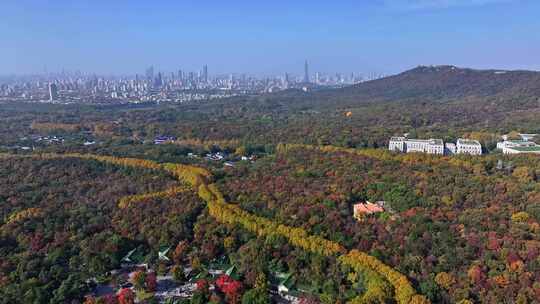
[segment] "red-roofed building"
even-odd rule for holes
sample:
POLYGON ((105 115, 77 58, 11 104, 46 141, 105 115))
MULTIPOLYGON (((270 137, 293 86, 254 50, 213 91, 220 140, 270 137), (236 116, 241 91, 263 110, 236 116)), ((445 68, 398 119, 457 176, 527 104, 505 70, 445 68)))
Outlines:
POLYGON ((383 202, 378 202, 375 204, 368 201, 365 203, 360 203, 353 205, 353 214, 354 218, 359 219, 361 219, 363 216, 372 214, 382 212, 384 211, 383 204, 383 202))

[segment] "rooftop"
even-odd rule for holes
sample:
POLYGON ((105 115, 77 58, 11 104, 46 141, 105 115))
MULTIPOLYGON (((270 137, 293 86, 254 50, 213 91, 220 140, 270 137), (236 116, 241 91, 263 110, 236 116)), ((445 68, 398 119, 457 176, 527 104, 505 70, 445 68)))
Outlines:
POLYGON ((376 204, 368 202, 364 203, 360 203, 353 206, 355 215, 362 214, 370 214, 374 213, 383 212, 384 210, 382 207, 376 204))
POLYGON ((428 141, 432 144, 443 145, 443 140, 441 139, 431 139, 428 141))
POLYGON ((457 140, 458 145, 459 144, 472 145, 480 145, 479 141, 475 140, 467 139, 463 139, 461 138, 457 140))
POLYGON ((521 152, 536 152, 540 153, 540 146, 530 146, 528 147, 514 147, 508 148, 514 150, 521 152))
POLYGON ((407 142, 425 143, 428 143, 434 145, 443 145, 443 140, 441 139, 407 139, 407 142))

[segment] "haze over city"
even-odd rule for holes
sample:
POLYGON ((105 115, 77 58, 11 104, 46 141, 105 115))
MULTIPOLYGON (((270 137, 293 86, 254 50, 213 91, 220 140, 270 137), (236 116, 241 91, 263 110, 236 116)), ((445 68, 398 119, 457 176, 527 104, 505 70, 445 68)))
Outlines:
POLYGON ((6 0, 0 13, 2 44, 0 51, 0 74, 26 74, 67 71, 117 75, 141 73, 151 64, 160 71, 197 70, 204 65, 210 66, 212 74, 245 73, 261 76, 282 74, 286 72, 301 74, 304 60, 310 60, 312 70, 327 73, 341 72, 346 73, 355 72, 391 74, 422 64, 448 64, 477 68, 520 69, 539 70, 540 63, 534 59, 540 51, 540 38, 534 34, 540 27, 540 2, 531 0, 515 1, 492 0, 417 0, 343 1, 236 1, 232 2, 214 1, 72 1, 6 0))

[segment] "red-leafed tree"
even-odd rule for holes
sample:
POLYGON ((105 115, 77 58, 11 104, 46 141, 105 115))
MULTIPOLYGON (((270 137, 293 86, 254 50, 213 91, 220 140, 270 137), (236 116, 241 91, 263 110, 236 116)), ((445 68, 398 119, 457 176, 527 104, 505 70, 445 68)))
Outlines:
POLYGON ((196 283, 196 290, 199 291, 207 291, 209 288, 209 284, 207 280, 203 279, 199 279, 196 283))
POLYGON ((224 274, 219 277, 216 281, 216 285, 225 295, 228 302, 234 304, 239 302, 241 298, 243 288, 242 283, 233 279, 229 276, 224 274))
POLYGON ((118 300, 119 304, 134 304, 135 300, 135 295, 131 289, 125 288, 118 293, 118 300))

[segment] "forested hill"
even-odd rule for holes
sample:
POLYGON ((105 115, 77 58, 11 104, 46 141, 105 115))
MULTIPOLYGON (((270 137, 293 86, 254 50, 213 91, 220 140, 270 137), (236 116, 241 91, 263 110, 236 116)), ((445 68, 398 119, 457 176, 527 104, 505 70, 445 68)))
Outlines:
POLYGON ((496 97, 500 98, 509 97, 540 97, 540 72, 524 71, 479 70, 459 68, 452 66, 421 66, 396 75, 362 83, 333 92, 340 95, 353 97, 367 101, 375 101, 406 100, 410 99, 428 101, 442 101, 459 99, 471 97, 496 97))

